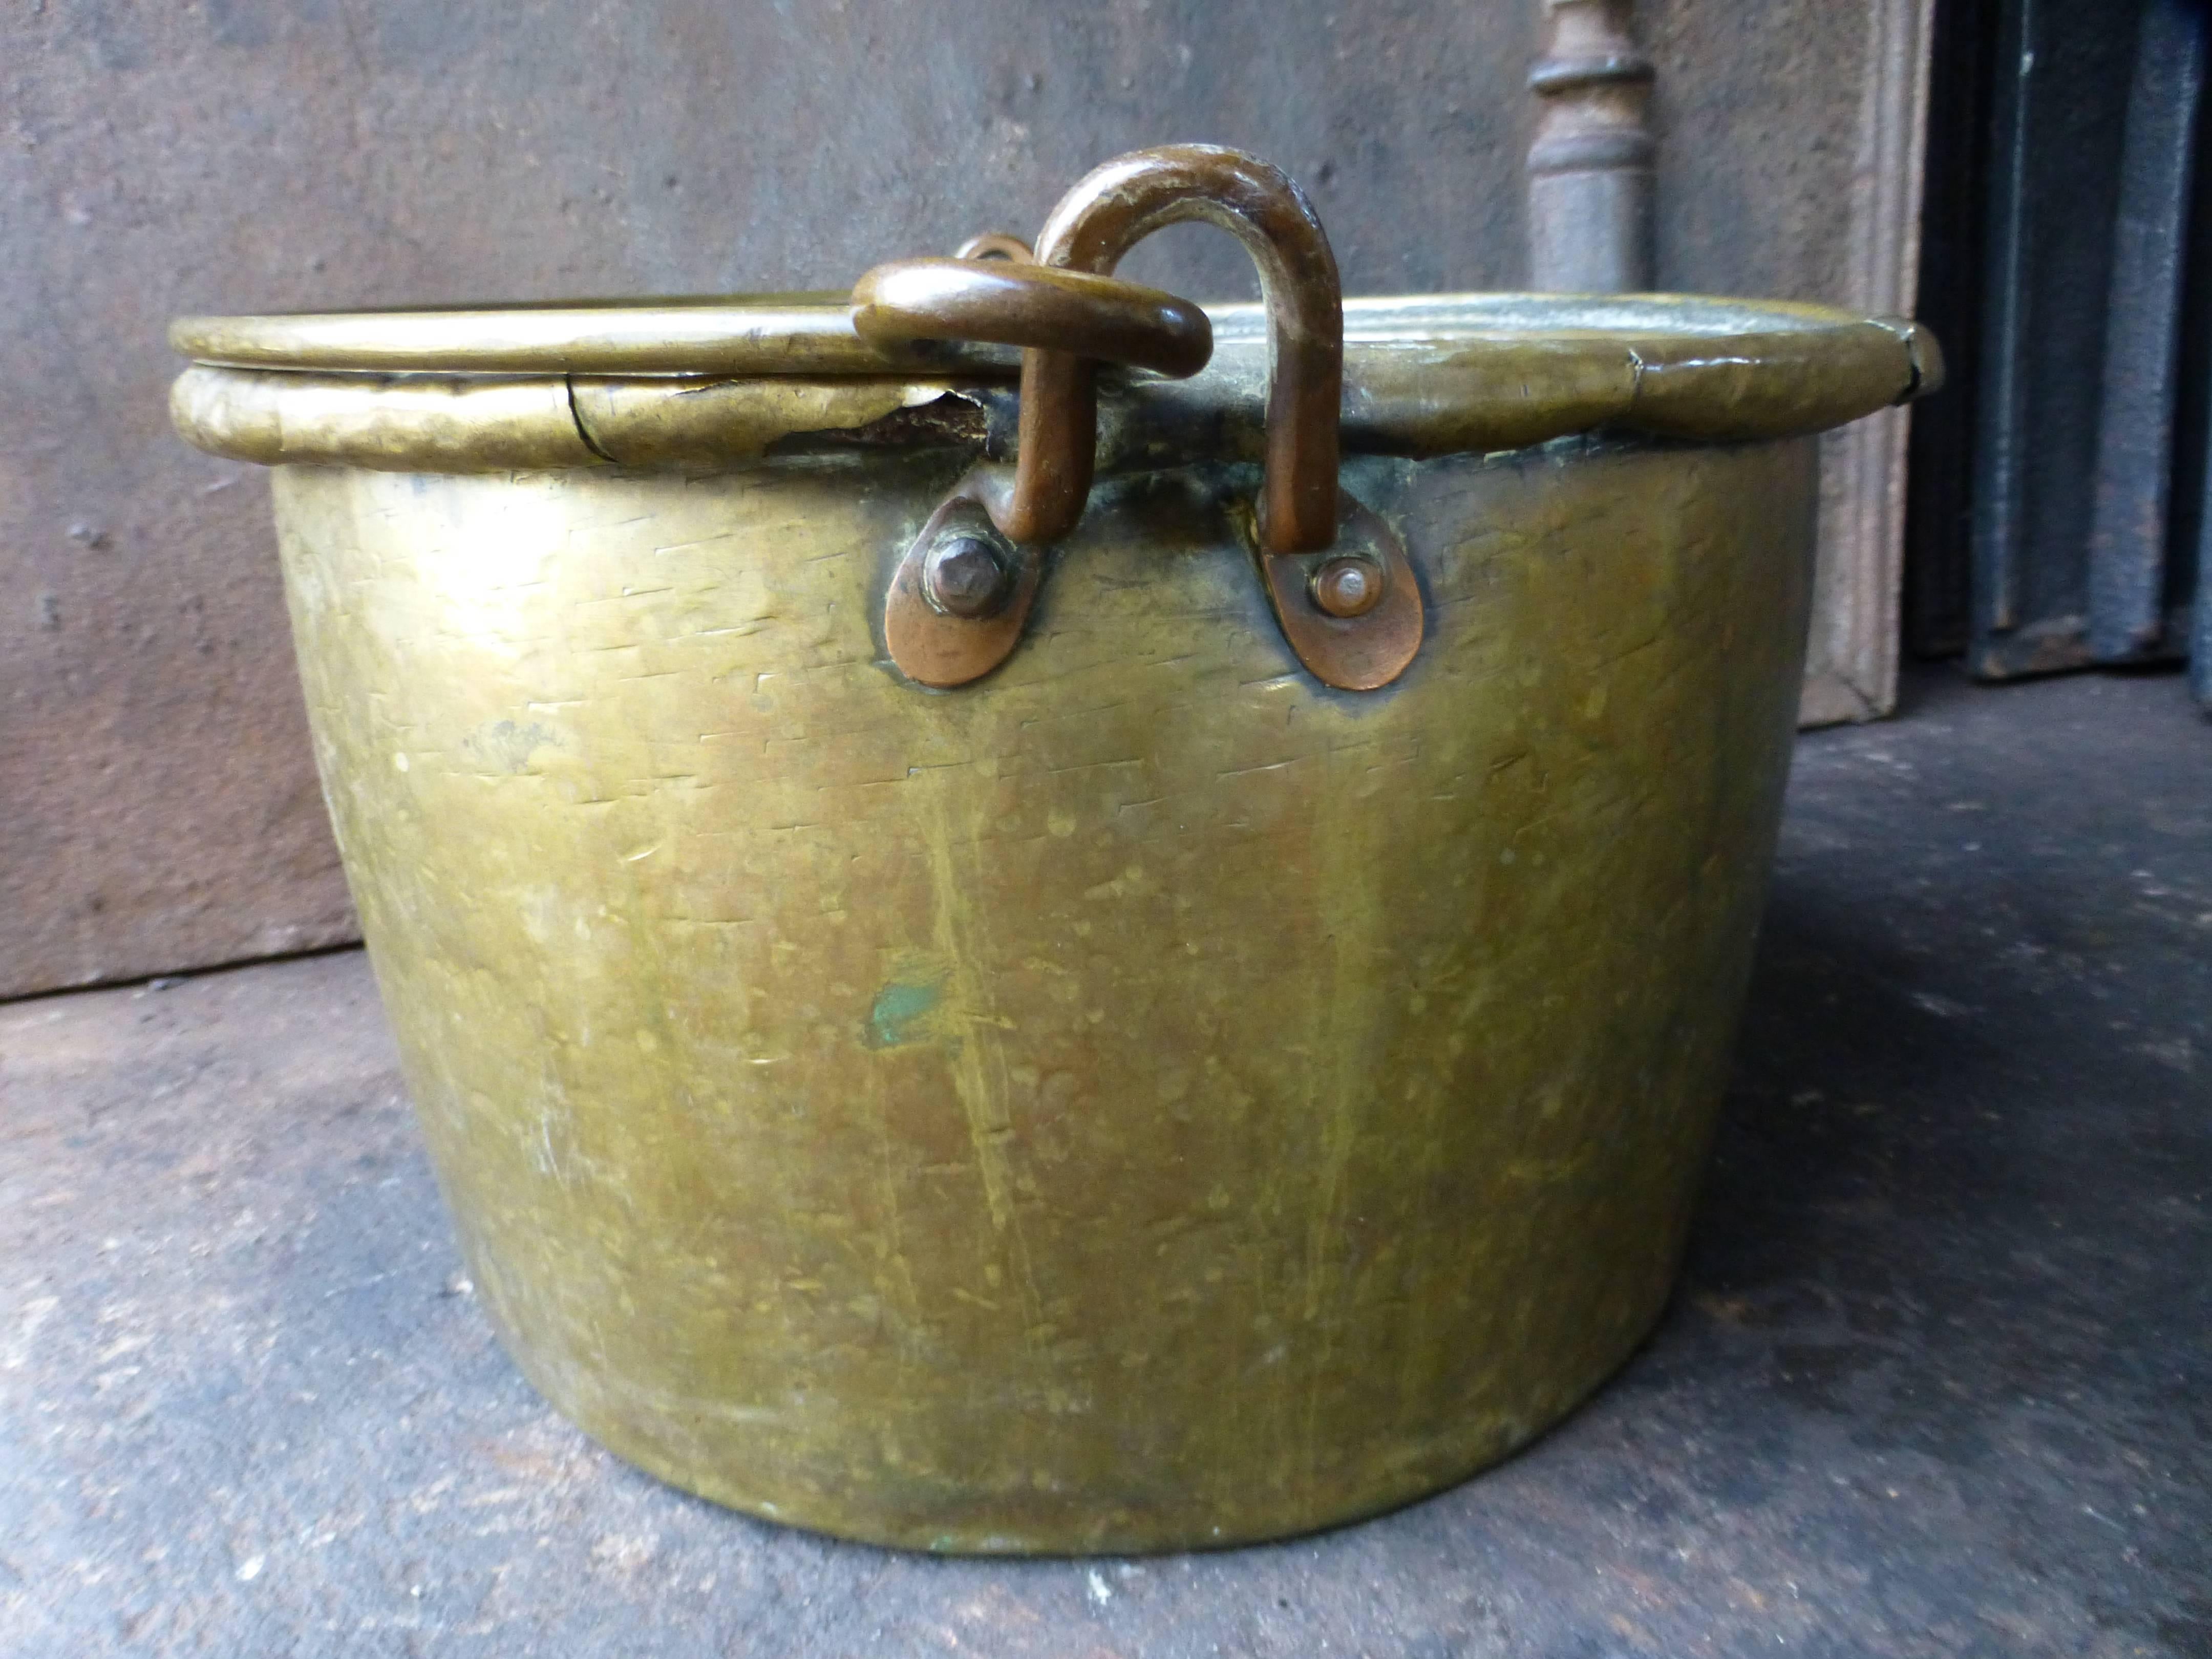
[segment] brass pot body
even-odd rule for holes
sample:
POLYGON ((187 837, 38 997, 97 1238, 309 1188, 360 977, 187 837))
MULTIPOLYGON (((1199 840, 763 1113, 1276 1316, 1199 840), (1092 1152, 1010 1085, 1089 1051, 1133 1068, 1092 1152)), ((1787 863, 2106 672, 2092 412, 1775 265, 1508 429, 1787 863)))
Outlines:
POLYGON ((1629 1354, 1668 1296, 1723 1079, 1780 811, 1805 635, 1815 485, 1810 439, 1726 444, 1571 441, 1502 455, 1347 459, 1345 486, 1398 530, 1424 586, 1427 637, 1403 678, 1379 693, 1332 692, 1300 671, 1273 620, 1237 517, 1257 469, 1220 462, 1110 478, 1052 560, 1021 647, 993 677, 951 694, 915 688, 882 658, 886 573, 971 457, 938 448, 760 458, 717 471, 580 469, 448 476, 295 464, 276 473, 283 562, 322 776, 409 1083, 483 1303, 530 1380, 606 1446, 678 1486, 757 1514, 889 1545, 975 1552, 1151 1551, 1290 1534, 1407 1502, 1503 1456, 1568 1412, 1629 1354))

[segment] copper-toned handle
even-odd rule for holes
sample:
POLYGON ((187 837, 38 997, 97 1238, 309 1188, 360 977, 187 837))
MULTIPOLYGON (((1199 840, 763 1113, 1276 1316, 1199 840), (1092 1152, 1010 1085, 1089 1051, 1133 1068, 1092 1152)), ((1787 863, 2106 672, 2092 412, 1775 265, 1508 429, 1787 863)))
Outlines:
POLYGON ((877 267, 854 289, 854 327, 870 339, 954 338, 1019 344, 1024 348, 1016 467, 980 464, 955 487, 901 557, 886 589, 883 635, 891 660, 918 684, 943 689, 969 684, 992 672, 1016 648, 1042 574, 1043 548, 1076 528, 1097 465, 1097 363, 1117 361, 1181 375, 1196 372, 1211 353, 1211 325, 1196 306, 1111 278, 1112 269, 1133 244, 1166 224, 1198 218, 1226 228, 1245 245, 1259 270, 1269 328, 1270 368, 1264 474, 1253 523, 1267 598, 1294 654, 1324 684, 1350 690, 1375 690, 1396 680, 1415 658, 1425 629, 1420 585, 1396 532, 1338 486, 1343 314, 1338 275, 1324 232, 1305 197, 1279 168, 1239 151, 1189 144, 1135 152, 1095 169, 1054 209, 1030 264, 977 238, 954 260, 917 260, 877 267), (981 263, 985 251, 1001 252, 1015 263, 981 263))
POLYGON ((1081 358, 1133 365, 1180 379, 1203 368, 1212 351, 1212 325, 1200 307, 1164 292, 1105 276, 999 258, 915 258, 878 265, 863 276, 853 291, 854 328, 866 338, 890 343, 927 338, 978 341, 1029 347, 1048 345, 1081 358))
MULTIPOLYGON (((1261 545, 1269 554, 1308 551, 1328 547, 1336 533, 1342 328, 1340 279, 1325 234, 1304 193, 1279 169, 1248 154, 1213 146, 1178 144, 1138 151, 1107 162, 1079 182, 1055 207, 1039 237, 1035 256, 1040 264, 1107 275, 1134 243, 1170 223, 1196 219, 1220 225, 1243 242, 1259 270, 1270 332, 1271 368, 1265 477, 1257 508, 1261 545)), ((1097 416, 1094 364, 1060 342, 1040 342, 1024 355, 1016 486, 1002 528, 1018 542, 1050 542, 1067 534, 1080 516, 1095 467, 1097 416)))

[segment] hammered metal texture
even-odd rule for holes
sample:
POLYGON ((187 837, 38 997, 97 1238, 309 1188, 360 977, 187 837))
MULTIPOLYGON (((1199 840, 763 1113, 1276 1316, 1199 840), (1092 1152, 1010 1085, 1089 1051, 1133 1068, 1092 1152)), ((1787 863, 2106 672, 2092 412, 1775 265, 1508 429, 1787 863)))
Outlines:
POLYGON ((884 1543, 964 1551, 1133 1551, 1279 1536, 1405 1502, 1502 1456, 1570 1410, 1630 1352, 1667 1298, 1721 1085, 1778 815, 1804 641, 1813 518, 1811 443, 1704 447, 1570 443, 1510 456, 1349 462, 1346 485, 1399 530, 1426 587, 1429 639, 1401 682, 1365 696, 1320 688, 1287 653, 1231 519, 1257 470, 1200 466, 1107 482, 1055 561, 1021 647, 991 679, 933 695, 895 676, 872 630, 890 567, 966 463, 944 452, 793 457, 710 474, 594 470, 448 477, 295 465, 276 475, 285 573, 323 779, 412 1090, 484 1304, 534 1383, 610 1448, 682 1486, 759 1514, 884 1543))
MULTIPOLYGON (((1346 301, 1342 450, 1422 457, 1510 449, 1604 428, 1699 441, 1752 441, 1816 433, 1938 389, 1944 370, 1936 342, 1915 324, 1808 306, 1680 296, 1598 297, 1455 294, 1346 301)), ((395 471, 491 471, 593 464, 718 465, 814 434, 873 434, 872 441, 915 442, 916 432, 884 433, 879 422, 948 398, 986 398, 1014 367, 1011 352, 997 380, 986 364, 917 377, 889 359, 802 374, 803 353, 776 375, 750 378, 551 374, 507 379, 453 373, 395 375, 365 371, 382 356, 410 354, 432 362, 447 324, 422 333, 422 313, 386 313, 345 320, 374 338, 346 374, 193 364, 174 383, 170 412, 186 440, 216 454, 269 465, 337 462, 395 471)), ((1215 349, 1207 368, 1186 381, 1138 377, 1103 384, 1097 469, 1102 474, 1194 459, 1256 459, 1263 453, 1269 381, 1266 316, 1258 307, 1210 306, 1215 349)), ((243 336, 270 325, 280 345, 293 319, 229 319, 204 323, 243 336)), ((842 305, 809 324, 816 343, 840 328, 861 349, 842 305)), ((599 331, 588 328, 563 346, 587 362, 599 331)), ((650 335, 641 332, 646 362, 663 361, 650 335)), ((936 343, 965 354, 1005 349, 936 343)))

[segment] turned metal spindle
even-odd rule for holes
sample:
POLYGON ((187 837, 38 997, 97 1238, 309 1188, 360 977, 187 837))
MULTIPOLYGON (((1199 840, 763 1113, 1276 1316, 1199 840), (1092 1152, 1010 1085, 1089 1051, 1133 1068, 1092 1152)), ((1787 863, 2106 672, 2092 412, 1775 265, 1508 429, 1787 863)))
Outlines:
POLYGON ((1653 282, 1652 212, 1654 142, 1644 120, 1654 71, 1630 33, 1633 0, 1545 0, 1547 31, 1544 52, 1530 73, 1529 85, 1544 101, 1528 160, 1532 288, 1540 290, 1598 293, 1648 291, 1653 282))

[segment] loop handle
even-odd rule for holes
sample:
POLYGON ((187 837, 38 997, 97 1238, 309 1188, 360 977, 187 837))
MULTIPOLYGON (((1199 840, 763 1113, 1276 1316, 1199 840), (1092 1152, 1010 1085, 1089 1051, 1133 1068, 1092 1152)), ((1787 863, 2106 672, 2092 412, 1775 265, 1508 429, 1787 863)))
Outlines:
MULTIPOLYGON (((1259 539, 1264 552, 1283 554, 1326 549, 1336 534, 1343 313, 1338 271, 1325 233, 1304 193, 1279 167, 1240 151, 1194 143, 1142 149, 1107 162, 1080 180, 1054 208, 1039 237, 1035 256, 1039 264, 1107 275, 1133 245, 1170 223, 1200 219, 1228 230, 1245 246, 1258 269, 1268 322, 1271 362, 1265 475, 1258 502, 1259 539)), ((1095 365, 1076 350, 1041 344, 1024 351, 1016 485, 1003 529, 1017 541, 1054 541, 1069 532, 1079 517, 1093 477, 1097 436, 1095 365)))
POLYGON ((1186 378, 1204 368, 1212 352, 1212 324, 1200 307, 1164 292, 1104 276, 994 258, 915 258, 878 265, 864 274, 852 293, 855 330, 871 341, 897 344, 921 339, 976 341, 1028 347, 1049 345, 1090 361, 1104 361, 1152 369, 1173 378, 1186 378))
POLYGON ((884 641, 894 662, 920 684, 949 689, 988 675, 1015 649, 1042 574, 1042 549, 1076 528, 1094 478, 1097 436, 1097 365, 1106 361, 1184 377, 1202 368, 1212 353, 1211 324, 1196 305, 1112 277, 1116 263, 1140 240, 1171 222, 1205 220, 1236 234, 1258 267, 1267 322, 1270 362, 1264 472, 1250 526, 1268 599, 1291 651, 1326 685, 1368 691, 1394 682, 1414 658, 1425 629, 1419 581, 1396 533, 1339 487, 1343 313, 1338 273, 1323 229, 1305 196, 1280 169, 1249 155, 1211 146, 1177 145, 1132 153, 1095 169, 1054 207, 1029 264, 1000 237, 971 239, 959 258, 910 260, 875 267, 854 290, 853 325, 864 337, 888 343, 952 338, 1024 347, 1015 468, 979 465, 954 488, 892 571, 884 606, 884 641))

